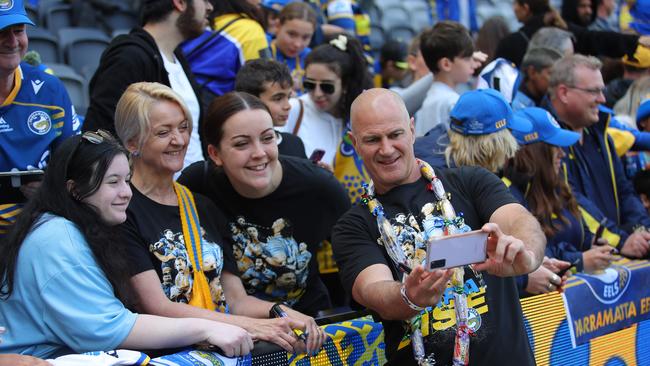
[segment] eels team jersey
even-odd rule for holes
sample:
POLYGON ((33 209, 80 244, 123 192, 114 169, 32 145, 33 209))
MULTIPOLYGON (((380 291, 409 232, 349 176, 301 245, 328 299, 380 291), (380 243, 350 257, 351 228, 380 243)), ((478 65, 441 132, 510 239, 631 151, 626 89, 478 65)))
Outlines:
MULTIPOLYGON (((16 170, 44 169, 49 159, 51 150, 71 135, 77 134, 81 126, 64 85, 59 79, 37 68, 22 62, 14 74, 14 86, 7 98, 0 106, 0 172, 16 170)), ((5 202, 0 198, 0 238, 5 234, 8 226, 12 224, 20 211, 21 205, 10 202, 5 202)))
POLYGON ((0 106, 0 171, 43 169, 47 164, 51 150, 68 137, 78 133, 80 124, 67 92, 59 79, 25 63, 21 63, 15 73, 14 87, 7 98, 0 106))

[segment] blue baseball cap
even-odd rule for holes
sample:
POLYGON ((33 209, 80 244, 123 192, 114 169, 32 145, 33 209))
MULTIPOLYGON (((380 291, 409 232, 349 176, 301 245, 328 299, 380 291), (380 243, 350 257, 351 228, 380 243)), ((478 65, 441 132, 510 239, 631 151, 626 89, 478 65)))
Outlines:
POLYGON ((514 131, 527 132, 532 130, 532 125, 528 120, 515 117, 509 104, 499 92, 493 89, 486 89, 474 90, 462 94, 453 108, 450 113, 450 129, 464 135, 479 135, 490 134, 508 128, 514 131))
POLYGON ((0 0, 0 30, 7 28, 7 27, 19 24, 24 24, 35 25, 29 18, 26 13, 24 5, 23 0, 0 0))
POLYGON ((528 107, 514 112, 515 116, 526 119, 532 123, 533 129, 526 133, 512 131, 513 135, 521 145, 530 144, 536 142, 544 142, 555 146, 566 147, 574 144, 581 138, 579 133, 562 128, 551 114, 547 111, 541 108, 535 107, 528 107))
POLYGON ((637 110, 636 117, 636 121, 638 125, 638 122, 649 117, 650 117, 650 98, 649 98, 642 101, 637 110))
POLYGON ((261 2, 261 6, 268 9, 276 12, 280 12, 285 6, 292 2, 292 0, 264 0, 261 2))

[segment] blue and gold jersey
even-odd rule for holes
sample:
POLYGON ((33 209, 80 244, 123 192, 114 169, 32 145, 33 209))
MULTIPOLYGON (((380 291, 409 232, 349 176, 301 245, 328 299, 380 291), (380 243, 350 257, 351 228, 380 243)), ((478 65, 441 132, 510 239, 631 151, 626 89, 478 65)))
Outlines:
POLYGON ((80 129, 80 123, 67 93, 61 81, 55 77, 23 62, 17 69, 14 75, 14 87, 6 99, 0 106, 0 171, 43 169, 47 164, 51 150, 68 137, 78 133, 80 129))
MULTIPOLYGON (((10 93, 0 107, 0 171, 44 169, 49 161, 51 150, 67 138, 79 132, 81 125, 65 88, 60 80, 38 68, 29 65, 22 62, 14 74, 14 86, 10 93)), ((21 205, 0 200, 0 238, 4 235, 7 229, 14 221, 20 210, 21 205)))

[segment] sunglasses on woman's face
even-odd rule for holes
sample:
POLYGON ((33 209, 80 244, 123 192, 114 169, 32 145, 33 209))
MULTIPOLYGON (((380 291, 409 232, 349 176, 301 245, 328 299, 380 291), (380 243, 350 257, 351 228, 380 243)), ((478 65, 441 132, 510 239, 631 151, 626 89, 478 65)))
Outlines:
POLYGON ((318 86, 323 93, 332 95, 335 91, 335 84, 331 82, 324 82, 311 80, 307 79, 303 79, 303 86, 305 90, 309 92, 313 92, 316 88, 318 86))

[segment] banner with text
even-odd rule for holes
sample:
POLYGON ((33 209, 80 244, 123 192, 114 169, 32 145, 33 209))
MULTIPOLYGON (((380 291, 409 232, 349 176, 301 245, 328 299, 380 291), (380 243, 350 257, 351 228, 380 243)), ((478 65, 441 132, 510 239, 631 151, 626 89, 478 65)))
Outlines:
POLYGON ((563 296, 572 340, 573 347, 583 344, 596 337, 616 331, 650 318, 650 263, 646 261, 641 261, 622 259, 615 262, 606 269, 597 273, 590 274, 580 273, 571 277, 567 282, 563 296))

